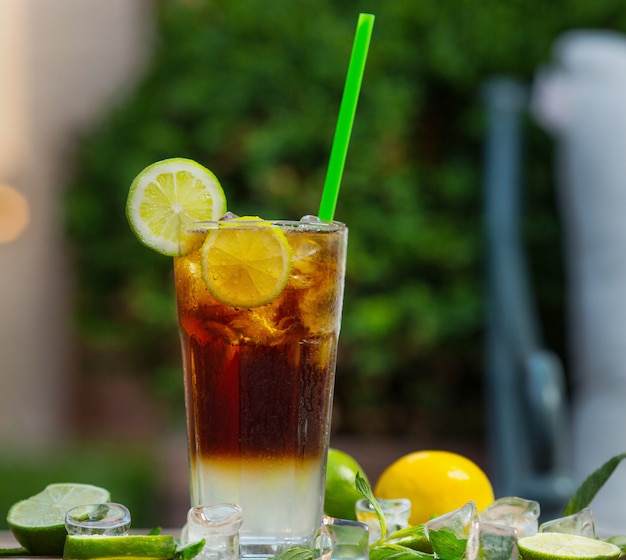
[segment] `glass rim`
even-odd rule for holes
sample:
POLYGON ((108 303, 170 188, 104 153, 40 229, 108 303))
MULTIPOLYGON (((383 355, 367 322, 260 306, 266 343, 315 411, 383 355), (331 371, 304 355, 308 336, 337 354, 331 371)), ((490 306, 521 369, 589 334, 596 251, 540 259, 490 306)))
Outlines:
POLYGON ((333 220, 332 222, 318 221, 286 220, 260 219, 249 219, 240 221, 228 220, 219 220, 188 222, 182 226, 185 231, 191 233, 200 233, 211 230, 216 230, 227 225, 227 227, 237 229, 249 229, 257 227, 261 224, 268 224, 285 229, 313 233, 317 231, 326 233, 347 230, 345 223, 333 220))

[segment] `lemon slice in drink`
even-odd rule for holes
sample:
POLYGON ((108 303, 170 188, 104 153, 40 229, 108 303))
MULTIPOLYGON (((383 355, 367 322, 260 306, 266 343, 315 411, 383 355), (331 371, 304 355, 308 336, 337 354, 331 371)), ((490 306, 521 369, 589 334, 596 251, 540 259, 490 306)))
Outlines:
POLYGON ((576 535, 552 532, 544 532, 519 539, 518 544, 520 556, 523 560, 612 560, 618 558, 621 553, 620 548, 613 544, 595 539, 576 535))
POLYGON ((63 555, 64 560, 84 560, 98 558, 135 558, 161 560, 173 558, 176 552, 176 542, 172 536, 160 535, 101 536, 69 535, 66 540, 63 555))
POLYGON ((218 220, 226 211, 226 199, 220 184, 213 173, 193 160, 181 158, 171 158, 151 164, 138 174, 131 185, 127 201, 126 212, 131 229, 142 243, 162 254, 170 256, 180 256, 191 250, 190 239, 184 234, 183 226, 191 222, 218 220))
POLYGON ((285 235, 280 228, 257 217, 246 216, 219 223, 220 227, 209 232, 201 248, 202 271, 206 286, 216 299, 229 306, 241 308, 252 308, 264 305, 278 297, 285 287, 291 271, 292 251, 285 235))
POLYGON ((65 516, 68 510, 77 506, 93 503, 102 503, 110 501, 110 495, 108 491, 100 487, 84 484, 66 483, 50 484, 41 492, 29 498, 16 503, 9 510, 7 517, 7 523, 17 541, 33 555, 58 556, 62 554, 66 536, 65 521, 65 516))

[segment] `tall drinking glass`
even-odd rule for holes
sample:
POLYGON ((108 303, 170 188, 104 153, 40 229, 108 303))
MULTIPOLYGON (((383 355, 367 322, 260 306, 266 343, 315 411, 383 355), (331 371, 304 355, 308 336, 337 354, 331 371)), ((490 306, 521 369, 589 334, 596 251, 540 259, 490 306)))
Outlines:
MULTIPOLYGON (((291 248, 291 270, 286 286, 276 298, 268 304, 248 309, 229 306, 216 300, 205 286, 201 269, 201 251, 197 250, 175 260, 176 291, 184 367, 192 505, 210 505, 229 501, 242 507, 244 519, 240 535, 242 556, 272 556, 293 545, 310 545, 321 523, 337 348, 342 306, 348 229, 341 223, 302 222, 263 222, 239 226, 230 222, 226 227, 280 228, 291 248)), ((212 229, 225 226, 222 222, 194 225, 195 235, 202 236, 212 229)))

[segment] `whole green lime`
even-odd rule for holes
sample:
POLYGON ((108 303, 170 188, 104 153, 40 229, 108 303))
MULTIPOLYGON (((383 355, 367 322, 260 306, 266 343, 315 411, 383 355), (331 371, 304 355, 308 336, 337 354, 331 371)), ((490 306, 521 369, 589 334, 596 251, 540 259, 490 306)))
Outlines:
POLYGON ((364 496, 356 491, 355 481, 357 472, 367 481, 365 473, 355 459, 348 454, 337 449, 329 449, 326 473, 326 480, 324 510, 327 515, 337 518, 351 520, 356 520, 355 503, 364 496))

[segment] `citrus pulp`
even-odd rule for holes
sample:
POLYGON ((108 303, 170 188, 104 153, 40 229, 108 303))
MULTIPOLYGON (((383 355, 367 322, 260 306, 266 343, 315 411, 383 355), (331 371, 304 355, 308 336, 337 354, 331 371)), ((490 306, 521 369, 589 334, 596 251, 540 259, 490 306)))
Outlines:
POLYGON ((618 558, 621 553, 620 548, 613 544, 595 539, 577 535, 551 532, 545 532, 522 538, 518 542, 520 557, 524 560, 610 560, 618 558))
POLYGON ((65 483, 49 484, 42 492, 16 503, 9 510, 7 517, 7 524, 18 542, 31 553, 35 555, 58 556, 62 554, 66 536, 65 521, 65 516, 68 510, 74 507, 91 503, 103 503, 111 500, 108 490, 87 484, 65 483))
POLYGON ((286 237, 279 227, 255 217, 241 217, 219 223, 218 228, 209 231, 201 249, 203 279, 210 292, 222 303, 236 308, 253 308, 269 303, 282 293, 290 276, 292 252, 286 237))
POLYGON ((192 239, 185 231, 185 226, 195 222, 210 221, 220 219, 226 211, 226 201, 224 193, 219 182, 213 173, 195 161, 183 158, 171 158, 151 164, 139 173, 131 184, 126 205, 126 215, 132 230, 143 244, 165 255, 172 256, 181 256, 193 248, 189 243, 192 239))

